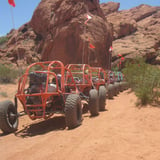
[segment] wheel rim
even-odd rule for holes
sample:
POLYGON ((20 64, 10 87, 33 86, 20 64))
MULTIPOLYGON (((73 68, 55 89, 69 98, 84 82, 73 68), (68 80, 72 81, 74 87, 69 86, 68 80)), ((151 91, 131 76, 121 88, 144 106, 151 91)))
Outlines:
POLYGON ((17 119, 17 115, 12 111, 8 110, 7 115, 7 119, 8 123, 12 126, 16 123, 17 119))

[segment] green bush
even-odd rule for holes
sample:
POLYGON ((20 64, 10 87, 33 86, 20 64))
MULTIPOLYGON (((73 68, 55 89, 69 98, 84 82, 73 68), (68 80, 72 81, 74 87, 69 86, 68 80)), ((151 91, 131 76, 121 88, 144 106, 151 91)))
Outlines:
POLYGON ((10 65, 6 65, 0 64, 0 83, 13 83, 14 82, 18 75, 18 74, 17 70, 13 69, 14 68, 10 65))
POLYGON ((126 66, 123 70, 124 75, 130 86, 135 93, 141 105, 151 104, 151 103, 155 102, 157 103, 160 96, 160 70, 154 66, 150 65, 151 64, 146 64, 144 60, 142 59, 136 59, 131 62, 127 62, 126 65, 126 66))
POLYGON ((5 92, 0 92, 0 95, 4 97, 8 97, 7 93, 5 92))
POLYGON ((1 45, 8 41, 8 37, 4 36, 3 36, 1 37, 0 38, 0 45, 1 45))

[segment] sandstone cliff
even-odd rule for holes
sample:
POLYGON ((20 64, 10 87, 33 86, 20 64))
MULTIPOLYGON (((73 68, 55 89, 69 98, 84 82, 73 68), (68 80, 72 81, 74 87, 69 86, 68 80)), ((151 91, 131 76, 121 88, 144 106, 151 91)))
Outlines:
POLYGON ((5 38, 8 40, 0 44, 0 63, 12 63, 18 65, 27 65, 36 61, 49 60, 62 60, 65 64, 70 63, 87 63, 94 65, 103 66, 105 69, 110 67, 109 63, 110 59, 109 48, 112 44, 113 40, 113 48, 112 59, 113 65, 119 64, 120 58, 118 54, 123 56, 125 59, 122 63, 126 60, 138 56, 145 57, 147 62, 153 64, 160 64, 160 7, 154 7, 147 5, 141 5, 128 10, 119 11, 120 4, 118 3, 110 2, 99 5, 98 0, 42 0, 36 9, 30 22, 26 23, 17 30, 12 30, 5 38), (85 24, 88 15, 93 17, 85 24), (95 48, 90 47, 90 45, 94 46, 95 48))
MULTIPOLYGON (((1 52, 7 52, 7 57, 11 57, 8 61, 16 62, 21 59, 25 59, 25 63, 28 63, 39 60, 60 60, 66 64, 69 63, 87 63, 91 65, 103 66, 104 67, 109 67, 108 56, 109 47, 111 46, 112 42, 112 27, 108 24, 97 0, 46 0, 44 1, 42 0, 36 9, 30 22, 21 27, 18 31, 14 31, 8 35, 9 39, 6 48, 1 52), (85 22, 87 19, 87 15, 93 17, 85 25, 85 22), (91 49, 90 44, 95 47, 91 49)), ((6 57, 1 56, 1 59, 5 59, 6 57)))
POLYGON ((118 6, 120 5, 117 3, 111 2, 109 3, 104 6, 103 3, 101 8, 102 8, 106 17, 106 18, 113 26, 114 39, 113 44, 113 64, 114 64, 118 63, 119 59, 118 54, 122 55, 127 59, 137 57, 135 56, 145 57, 147 62, 153 64, 160 64, 160 11, 160 7, 154 7, 147 5, 143 5, 143 4, 137 7, 131 8, 133 9, 118 11, 117 5, 118 6), (111 10, 109 6, 113 7, 111 8, 117 8, 112 12, 108 12, 107 9, 110 11, 111 10))

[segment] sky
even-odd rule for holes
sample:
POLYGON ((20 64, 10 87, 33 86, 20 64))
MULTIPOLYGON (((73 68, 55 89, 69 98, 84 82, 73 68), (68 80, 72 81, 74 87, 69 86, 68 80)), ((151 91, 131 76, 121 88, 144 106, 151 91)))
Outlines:
MULTIPOLYGON (((9 33, 12 28, 17 29, 24 24, 30 20, 32 16, 34 11, 38 5, 41 0, 14 0, 16 5, 16 7, 15 8, 11 6, 8 4, 8 0, 0 0, 0 36, 4 36, 8 33, 9 33)), ((141 4, 147 4, 153 6, 160 6, 160 0, 111 0, 114 2, 119 2, 120 4, 120 10, 127 9, 137 6, 141 4)), ((109 0, 100 0, 100 3, 105 3, 109 2, 109 0)))

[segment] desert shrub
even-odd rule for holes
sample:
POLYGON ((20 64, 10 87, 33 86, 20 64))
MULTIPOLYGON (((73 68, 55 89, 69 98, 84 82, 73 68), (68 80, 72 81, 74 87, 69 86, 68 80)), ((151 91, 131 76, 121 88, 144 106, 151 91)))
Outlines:
POLYGON ((160 78, 159 80, 160 74, 160 70, 156 67, 145 63, 145 60, 141 59, 136 59, 131 62, 127 62, 126 65, 127 66, 123 69, 123 73, 125 74, 126 79, 128 82, 130 86, 135 93, 141 105, 151 104, 151 103, 155 102, 157 103, 160 96, 160 78))
POLYGON ((115 66, 114 66, 110 69, 115 72, 119 71, 119 67, 115 66))
POLYGON ((8 37, 7 36, 3 36, 1 37, 0 38, 0 45, 1 45, 8 41, 8 37))
POLYGON ((0 83, 13 83, 17 77, 18 75, 17 69, 16 71, 11 65, 8 65, 0 64, 0 83))
POLYGON ((0 92, 0 95, 4 97, 8 97, 7 93, 5 92, 0 92))

